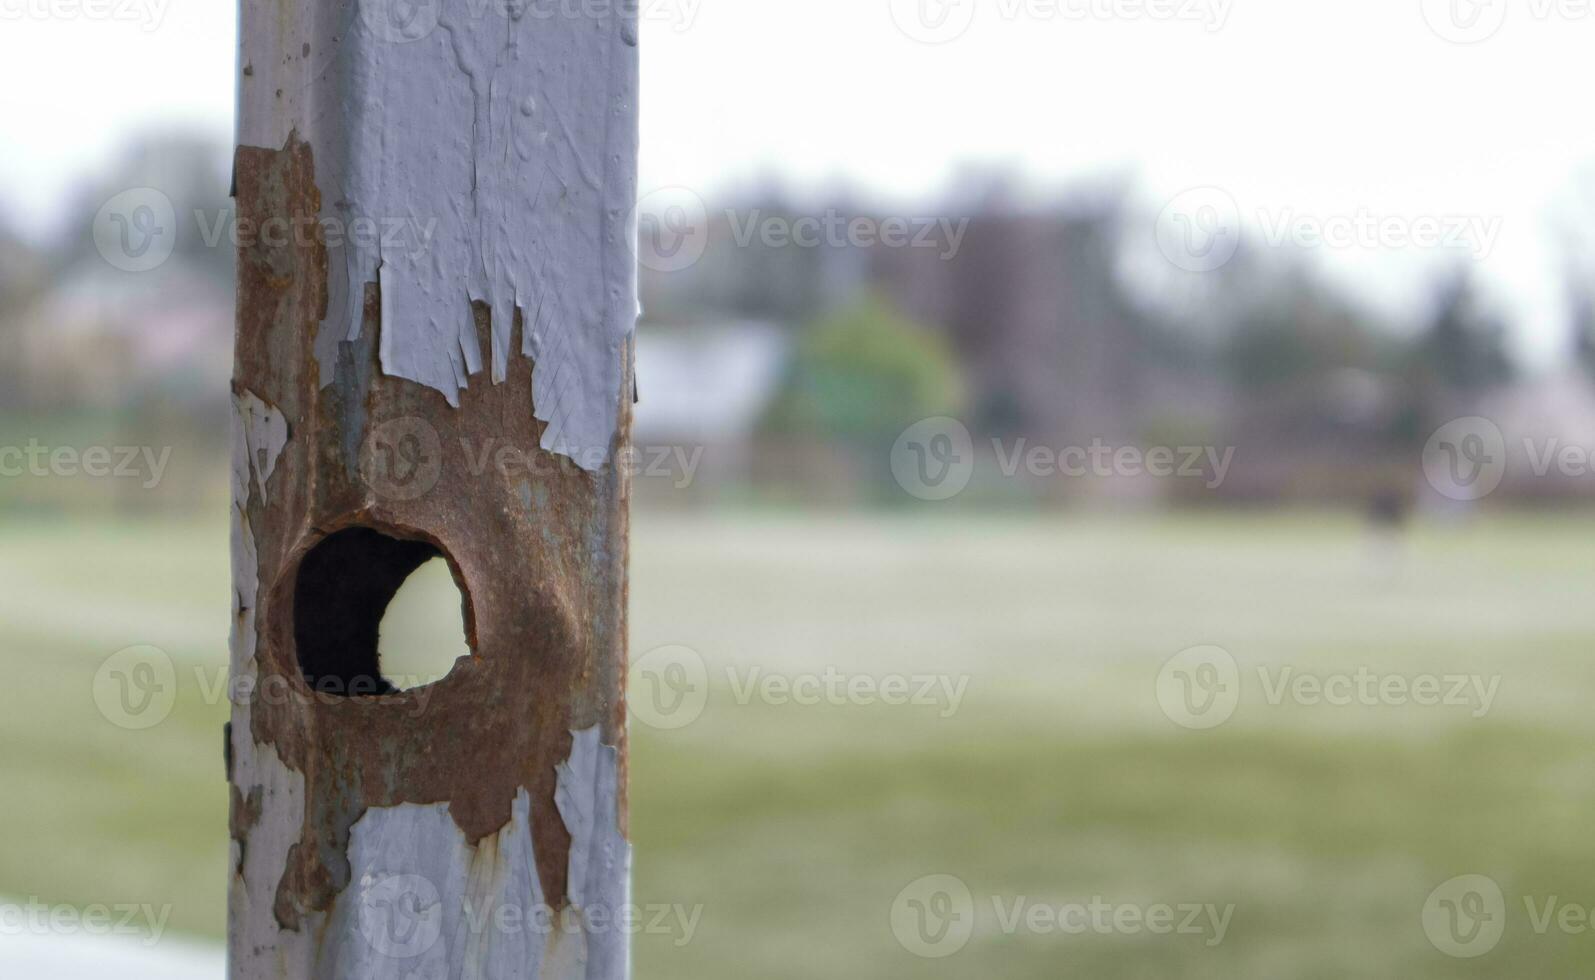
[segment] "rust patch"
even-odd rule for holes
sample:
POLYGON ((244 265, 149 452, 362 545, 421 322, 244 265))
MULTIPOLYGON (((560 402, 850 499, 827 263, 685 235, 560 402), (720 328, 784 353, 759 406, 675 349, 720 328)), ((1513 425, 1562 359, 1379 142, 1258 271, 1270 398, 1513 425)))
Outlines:
MULTIPOLYGON (((269 500, 249 502, 261 587, 257 611, 259 692, 251 708, 252 736, 306 778, 306 811, 276 898, 275 913, 283 928, 299 931, 306 915, 327 911, 350 882, 346 852, 352 827, 369 808, 445 803, 469 842, 478 845, 510 823, 514 799, 523 787, 531 797, 534 845, 545 898, 556 908, 565 900, 570 838, 555 806, 556 766, 570 754, 572 730, 601 725, 605 742, 619 747, 624 767, 626 588, 629 482, 616 464, 592 474, 539 448, 543 425, 533 417, 531 362, 513 357, 505 383, 474 375, 456 410, 436 391, 382 374, 378 359, 380 297, 376 284, 365 284, 365 320, 360 340, 341 345, 334 383, 322 390, 312 344, 327 307, 328 253, 320 238, 314 242, 252 243, 239 253, 239 298, 235 388, 250 390, 284 412, 293 435, 280 457, 269 500), (295 594, 304 557, 331 534, 359 527, 434 546, 446 555, 467 605, 471 656, 431 688, 382 696, 336 697, 315 691, 305 681, 295 644, 295 594), (423 494, 369 479, 373 454, 409 452, 419 444, 429 486, 423 494), (503 446, 523 454, 531 468, 497 466, 503 446), (398 433, 434 435, 415 444, 395 445, 398 433), (530 507, 519 491, 529 480, 537 491, 530 507)), ((239 221, 314 220, 321 210, 311 148, 293 136, 282 151, 242 147, 236 160, 239 221)), ((629 434, 629 400, 616 393, 625 407, 617 448, 629 434)), ((488 336, 487 311, 476 308, 476 328, 488 336)))

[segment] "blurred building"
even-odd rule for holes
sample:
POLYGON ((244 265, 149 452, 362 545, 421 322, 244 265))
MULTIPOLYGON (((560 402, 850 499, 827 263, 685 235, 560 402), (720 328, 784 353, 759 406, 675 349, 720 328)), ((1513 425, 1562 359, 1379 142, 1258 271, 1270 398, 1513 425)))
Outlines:
POLYGON ((704 501, 747 486, 751 482, 757 429, 777 390, 791 351, 791 332, 763 321, 737 321, 640 330, 637 343, 638 400, 632 436, 641 470, 634 482, 635 491, 648 501, 704 501))

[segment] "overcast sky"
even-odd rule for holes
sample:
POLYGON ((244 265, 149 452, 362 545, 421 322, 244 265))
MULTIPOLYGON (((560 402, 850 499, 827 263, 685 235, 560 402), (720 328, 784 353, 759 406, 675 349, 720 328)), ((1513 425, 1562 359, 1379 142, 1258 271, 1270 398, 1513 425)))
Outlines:
MULTIPOLYGON (((1041 0, 641 0, 644 22, 644 189, 681 184, 705 193, 768 175, 815 184, 843 179, 892 201, 924 200, 970 163, 1013 164, 1045 188, 1084 174, 1123 171, 1136 175, 1153 211, 1189 187, 1219 187, 1253 228, 1305 218, 1331 223, 1357 217, 1470 221, 1489 232, 1484 272, 1526 324, 1525 344, 1543 355, 1556 343, 1562 315, 1551 229, 1595 159, 1595 128, 1586 120, 1595 15, 1549 0, 1041 0)), ((54 219, 66 189, 137 128, 177 122, 231 134, 235 9, 227 0, 0 0, 0 208, 35 229, 54 219), (73 13, 83 2, 110 4, 123 20, 73 13)), ((1335 271, 1398 306, 1412 289, 1408 270, 1434 260, 1434 251, 1364 247, 1319 248, 1335 271)))

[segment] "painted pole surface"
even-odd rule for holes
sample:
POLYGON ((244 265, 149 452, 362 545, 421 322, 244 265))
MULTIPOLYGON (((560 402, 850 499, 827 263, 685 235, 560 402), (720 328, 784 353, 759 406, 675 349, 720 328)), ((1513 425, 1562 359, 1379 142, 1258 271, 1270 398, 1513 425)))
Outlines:
POLYGON ((633 3, 537 4, 483 0, 242 0, 236 188, 240 285, 234 382, 232 719, 228 737, 232 849, 229 966, 231 980, 381 978, 616 979, 627 976, 630 848, 626 838, 625 667, 629 481, 620 457, 629 435, 637 306, 632 231, 637 141, 637 35, 633 3), (411 571, 442 555, 462 592, 470 652, 438 683, 412 690, 381 672, 376 631, 389 601, 411 571))

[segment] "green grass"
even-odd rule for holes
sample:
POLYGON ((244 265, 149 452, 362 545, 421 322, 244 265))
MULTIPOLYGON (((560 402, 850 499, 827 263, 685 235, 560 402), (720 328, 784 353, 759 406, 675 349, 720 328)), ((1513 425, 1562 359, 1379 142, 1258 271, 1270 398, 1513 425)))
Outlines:
MULTIPOLYGON (((714 683, 701 719, 673 733, 634 725, 632 815, 639 901, 704 907, 692 943, 647 934, 637 940, 637 976, 652 978, 969 977, 1425 978, 1589 975, 1595 968, 1595 934, 1535 933, 1523 898, 1595 905, 1595 844, 1591 841, 1595 609, 1595 520, 1501 515, 1473 524, 1418 527, 1392 567, 1351 519, 1318 515, 1154 518, 1137 522, 996 518, 958 525, 909 519, 745 517, 724 523, 640 513, 634 538, 633 652, 681 643, 702 654, 714 683), (1304 671, 1501 675, 1498 700, 1482 719, 1466 708, 1269 705, 1254 674, 1285 665, 1304 671), (1086 903, 1098 896, 1116 904, 1235 905, 1226 941, 1210 949, 1199 936, 1003 934, 993 902, 1086 903), (961 707, 738 704, 726 671, 802 674, 830 666, 851 674, 946 674, 970 682, 961 707), (1158 709, 1155 677, 1172 653, 1206 643, 1228 648, 1248 679, 1234 720, 1208 733, 1177 728, 1158 709), (1507 931, 1498 949, 1474 961, 1450 960, 1428 944, 1419 917, 1431 889, 1465 872, 1492 875, 1507 894, 1507 931), (931 873, 961 877, 976 898, 976 933, 958 956, 934 962, 905 953, 889 928, 893 901, 906 884, 931 873)), ((1 715, 0 893, 65 903, 172 902, 174 928, 210 937, 222 931, 227 842, 220 732, 226 709, 203 698, 225 658, 227 564, 222 526, 121 524, 85 528, 0 526, 0 652, 8 678, 1 715), (138 642, 159 645, 180 662, 180 700, 170 720, 146 732, 125 732, 102 719, 92 699, 94 673, 110 653, 138 642)), ((458 623, 452 592, 441 576, 418 594, 410 623, 458 623)))

